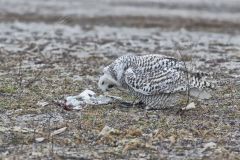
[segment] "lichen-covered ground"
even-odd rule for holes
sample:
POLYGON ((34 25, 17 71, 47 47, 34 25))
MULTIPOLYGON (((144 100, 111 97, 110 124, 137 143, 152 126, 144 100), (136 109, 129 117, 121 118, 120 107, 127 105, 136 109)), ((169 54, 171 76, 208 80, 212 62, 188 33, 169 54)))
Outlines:
MULTIPOLYGON (((239 159, 240 155, 240 32, 239 28, 240 6, 238 1, 233 0, 225 2, 221 0, 211 2, 205 1, 145 0, 119 1, 115 0, 105 1, 78 1, 74 0, 68 1, 58 0, 43 1, 37 0, 32 1, 22 0, 1 0, 0 6, 0 159, 123 159, 239 159), (97 106, 90 106, 80 111, 64 109, 58 102, 68 95, 75 95, 86 89, 90 89, 102 95, 96 84, 103 67, 118 57, 124 54, 131 54, 142 55, 151 53, 168 55, 184 60, 191 69, 195 68, 212 74, 214 80, 218 82, 218 87, 211 92, 212 98, 203 101, 195 99, 190 99, 196 103, 196 108, 185 112, 181 114, 177 114, 178 109, 171 109, 145 112, 142 108, 124 108, 116 104, 97 106)), ((128 98, 132 98, 115 90, 111 94, 128 98)))

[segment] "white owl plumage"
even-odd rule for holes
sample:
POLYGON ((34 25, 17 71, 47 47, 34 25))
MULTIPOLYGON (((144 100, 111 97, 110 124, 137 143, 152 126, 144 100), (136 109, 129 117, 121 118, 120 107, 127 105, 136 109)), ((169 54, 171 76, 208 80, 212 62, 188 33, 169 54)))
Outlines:
POLYGON ((103 70, 104 75, 101 76, 98 83, 99 88, 103 91, 106 91, 115 86, 121 88, 128 90, 131 95, 135 96, 147 106, 147 109, 156 109, 165 108, 166 103, 173 94, 186 92, 188 89, 197 88, 199 89, 204 88, 212 88, 212 84, 205 80, 205 74, 198 72, 193 73, 187 71, 186 67, 183 61, 180 61, 172 57, 163 56, 163 55, 150 54, 150 55, 139 56, 129 55, 122 56, 117 59, 103 70))

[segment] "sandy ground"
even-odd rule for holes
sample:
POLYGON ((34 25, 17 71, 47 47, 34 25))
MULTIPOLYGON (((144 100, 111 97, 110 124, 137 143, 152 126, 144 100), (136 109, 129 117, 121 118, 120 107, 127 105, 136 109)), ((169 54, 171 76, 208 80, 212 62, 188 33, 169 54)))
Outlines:
MULTIPOLYGON (((0 0, 0 123, 0 159, 147 159, 239 159, 240 155, 240 34, 240 2, 236 0, 225 1, 219 0, 212 2, 207 1, 145 0, 119 1, 115 0, 91 1, 83 0, 79 1, 75 0, 68 1, 42 0, 0 0), (116 58, 124 54, 144 55, 150 53, 169 55, 184 60, 190 69, 197 69, 212 74, 214 80, 218 82, 218 87, 210 92, 213 97, 207 100, 190 99, 196 103, 196 108, 181 114, 177 114, 178 108, 146 112, 140 108, 124 108, 116 104, 97 106, 89 106, 81 111, 67 110, 56 102, 69 95, 75 95, 86 89, 91 89, 101 94, 96 85, 103 67, 112 62, 116 58)), ((133 98, 114 89, 111 94, 128 99, 133 98)))

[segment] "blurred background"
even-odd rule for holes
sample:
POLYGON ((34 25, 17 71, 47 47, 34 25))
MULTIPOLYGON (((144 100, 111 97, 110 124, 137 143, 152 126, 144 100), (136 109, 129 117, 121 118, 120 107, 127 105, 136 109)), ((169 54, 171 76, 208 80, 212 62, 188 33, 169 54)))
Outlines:
POLYGON ((35 0, 31 1, 25 0, 1 0, 1 4, 0 8, 1 12, 1 21, 13 21, 15 20, 27 22, 38 22, 55 23, 61 21, 64 17, 67 24, 86 25, 94 26, 94 25, 117 26, 151 27, 158 27, 179 28, 183 27, 195 29, 204 28, 224 28, 230 31, 239 27, 240 7, 238 0, 217 0, 213 1, 203 0, 133 0, 130 1, 126 0, 103 0, 99 1, 95 0, 71 0, 67 1, 61 0, 58 1, 54 0, 35 0), (227 27, 233 27, 231 29, 227 27))
MULTIPOLYGON (((182 36, 190 36, 201 40, 201 36, 209 32, 228 33, 228 35, 235 35, 239 33, 240 23, 240 2, 237 0, 217 0, 213 1, 205 0, 133 0, 103 0, 99 1, 95 0, 71 0, 67 1, 63 0, 35 0, 31 1, 27 0, 0 0, 1 40, 1 46, 12 50, 16 50, 21 48, 20 44, 22 39, 26 43, 34 43, 40 45, 44 44, 49 47, 41 48, 46 52, 50 50, 55 46, 58 48, 69 49, 79 55, 88 55, 96 51, 99 53, 108 52, 108 54, 119 54, 126 53, 126 49, 119 49, 119 44, 112 46, 114 42, 106 42, 108 46, 100 45, 94 41, 114 40, 121 43, 127 42, 130 36, 132 41, 138 41, 135 43, 140 43, 136 37, 145 38, 150 42, 150 44, 144 43, 145 47, 150 51, 159 52, 166 46, 161 47, 162 43, 169 41, 173 38, 179 38, 179 36, 170 34, 186 34, 182 36), (163 37, 158 35, 169 33, 170 38, 165 39, 161 44, 160 42, 163 37), (192 31, 202 31, 204 34, 196 33, 181 33, 185 30, 192 31), (49 44, 48 39, 55 36, 62 39, 56 39, 49 44), (84 47, 88 51, 78 50, 80 46, 84 47), (102 51, 102 47, 107 47, 112 49, 102 51), (85 47, 83 43, 87 43, 89 47, 85 47), (70 45, 67 39, 72 41, 70 45), (149 28, 154 28, 151 32, 149 28), (154 42, 159 44, 154 46, 154 42), (151 38, 146 38, 147 36, 151 36, 151 38), (115 53, 111 53, 116 49, 115 53), (159 40, 155 41, 156 37, 159 40), (61 40, 66 42, 60 42, 61 40)), ((197 41, 187 37, 184 41, 197 41)), ((139 50, 143 47, 139 45, 139 50)), ((229 41, 229 38, 224 39, 229 41)))

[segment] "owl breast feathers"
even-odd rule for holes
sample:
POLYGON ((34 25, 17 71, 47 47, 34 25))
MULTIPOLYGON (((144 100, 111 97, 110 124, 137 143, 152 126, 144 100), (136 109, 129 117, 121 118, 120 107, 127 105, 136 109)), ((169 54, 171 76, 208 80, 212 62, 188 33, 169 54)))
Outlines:
POLYGON ((147 109, 154 109, 165 108, 171 96, 175 94, 185 92, 189 89, 193 89, 212 88, 212 84, 205 80, 206 74, 199 72, 188 72, 184 63, 174 58, 161 55, 155 55, 154 54, 150 55, 138 56, 128 55, 117 58, 113 63, 108 66, 104 68, 104 75, 100 79, 98 84, 100 89, 104 91, 108 90, 114 86, 128 90, 131 95, 135 96, 147 106, 147 109))

